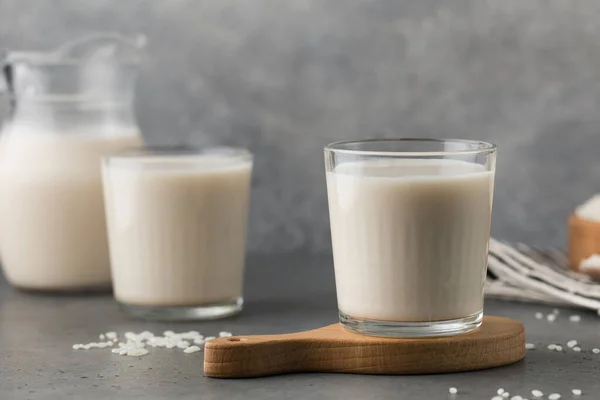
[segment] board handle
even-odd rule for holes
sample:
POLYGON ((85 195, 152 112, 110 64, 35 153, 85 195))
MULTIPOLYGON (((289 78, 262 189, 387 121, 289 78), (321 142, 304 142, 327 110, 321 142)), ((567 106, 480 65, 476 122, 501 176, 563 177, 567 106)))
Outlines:
POLYGON ((317 347, 330 347, 326 340, 319 340, 320 345, 315 345, 315 340, 307 337, 308 332, 301 332, 292 334, 278 335, 248 336, 239 336, 218 338, 205 343, 204 372, 206 376, 218 378, 244 378, 264 376, 298 372, 306 372, 312 370, 312 358, 313 350, 317 347))

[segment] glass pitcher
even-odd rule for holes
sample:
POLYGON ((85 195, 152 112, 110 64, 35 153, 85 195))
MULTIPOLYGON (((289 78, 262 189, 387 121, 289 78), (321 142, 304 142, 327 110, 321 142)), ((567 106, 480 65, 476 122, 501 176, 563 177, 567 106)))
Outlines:
POLYGON ((145 41, 143 37, 126 38, 115 34, 95 34, 67 43, 51 53, 9 52, 3 62, 4 82, 10 105, 10 113, 3 125, 0 137, 0 252, 5 276, 11 284, 22 289, 62 291, 103 289, 110 287, 110 268, 100 167, 100 157, 123 148, 141 145, 142 139, 133 111, 134 85, 145 41))

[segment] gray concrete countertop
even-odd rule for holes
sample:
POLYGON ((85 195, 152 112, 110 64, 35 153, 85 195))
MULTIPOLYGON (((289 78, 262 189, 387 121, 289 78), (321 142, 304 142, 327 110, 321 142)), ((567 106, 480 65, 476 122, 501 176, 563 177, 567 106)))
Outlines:
POLYGON ((562 309, 556 323, 534 319, 535 312, 551 313, 552 307, 493 301, 486 302, 486 314, 518 318, 526 324, 528 340, 538 346, 537 350, 529 351, 525 361, 506 367, 470 373, 422 376, 371 376, 332 374, 298 374, 266 378, 238 380, 218 380, 204 377, 202 369, 203 353, 186 354, 176 349, 152 349, 149 355, 139 358, 114 355, 107 349, 76 351, 71 349, 72 344, 96 341, 99 333, 113 330, 119 332, 148 330, 159 333, 167 329, 178 331, 195 329, 209 336, 223 330, 239 334, 282 333, 309 329, 336 322, 336 305, 331 257, 271 256, 250 258, 246 284, 246 308, 240 316, 220 321, 188 323, 152 323, 133 320, 122 314, 110 296, 43 296, 18 292, 2 281, 0 288, 0 399, 227 399, 430 399, 490 399, 500 386, 515 395, 531 398, 531 389, 541 389, 545 394, 560 393, 563 399, 572 399, 571 389, 578 388, 584 391, 583 399, 600 399, 600 356, 590 352, 593 347, 600 347, 600 318, 593 313, 562 309), (578 339, 583 349, 580 354, 569 350, 558 353, 545 349, 550 342, 564 344, 571 339, 578 339), (583 317, 579 324, 568 322, 568 316, 576 313, 583 317), (450 386, 458 387, 460 394, 454 397, 447 395, 450 386))

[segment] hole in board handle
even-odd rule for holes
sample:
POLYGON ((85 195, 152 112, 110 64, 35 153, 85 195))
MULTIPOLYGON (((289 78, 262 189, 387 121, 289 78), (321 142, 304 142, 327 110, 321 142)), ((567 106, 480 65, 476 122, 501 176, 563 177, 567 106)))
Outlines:
POLYGON ((247 341, 247 339, 245 338, 233 337, 231 337, 227 339, 228 341, 232 342, 247 341))

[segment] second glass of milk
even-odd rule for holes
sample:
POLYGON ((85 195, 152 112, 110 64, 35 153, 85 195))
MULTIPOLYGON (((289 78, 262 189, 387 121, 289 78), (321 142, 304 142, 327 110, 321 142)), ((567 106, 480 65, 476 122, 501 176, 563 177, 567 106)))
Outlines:
POLYGON ((490 143, 461 140, 410 139, 385 139, 334 143, 325 148, 328 196, 338 305, 341 324, 348 330, 368 335, 402 337, 420 337, 454 335, 470 331, 480 326, 483 316, 483 296, 491 218, 496 156, 496 147, 490 143))
POLYGON ((244 149, 220 148, 197 150, 174 148, 154 148, 128 151, 105 157, 103 164, 103 178, 114 293, 116 299, 128 313, 141 318, 166 320, 211 319, 237 314, 242 308, 243 300, 242 290, 246 240, 246 232, 252 164, 252 155, 244 149))

